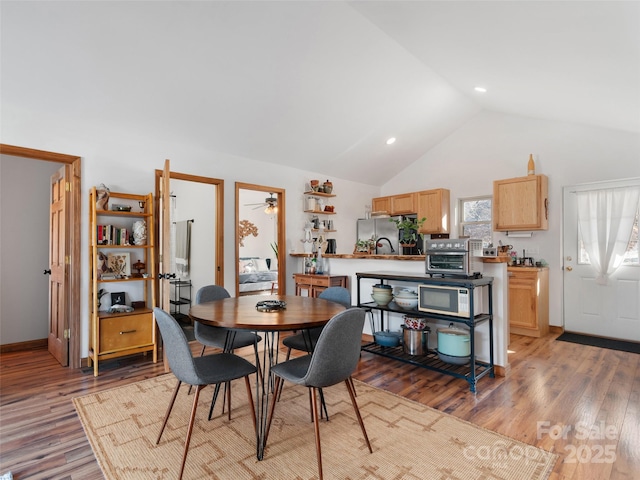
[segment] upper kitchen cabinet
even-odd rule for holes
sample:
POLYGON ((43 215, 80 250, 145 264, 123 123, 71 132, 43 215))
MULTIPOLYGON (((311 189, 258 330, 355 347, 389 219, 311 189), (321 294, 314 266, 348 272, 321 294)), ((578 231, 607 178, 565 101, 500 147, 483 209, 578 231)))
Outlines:
POLYGON ((391 211, 391 215, 401 215, 412 214, 416 213, 417 209, 415 200, 416 196, 414 192, 391 196, 390 199, 391 211))
POLYGON ((384 212, 391 213, 391 197, 387 196, 388 197, 378 197, 372 199, 372 207, 371 212, 384 212))
POLYGON ((426 234, 436 234, 449 233, 450 229, 450 192, 446 189, 435 189, 431 190, 421 191, 415 194, 417 211, 417 219, 426 218, 426 219, 419 232, 426 234))
POLYGON ((417 210, 416 200, 416 196, 415 192, 410 192, 391 196, 372 198, 372 212, 385 212, 391 215, 398 215, 415 214, 417 210))
POLYGON ((548 230, 548 178, 544 175, 527 175, 529 176, 494 181, 493 204, 493 231, 543 230, 548 230))

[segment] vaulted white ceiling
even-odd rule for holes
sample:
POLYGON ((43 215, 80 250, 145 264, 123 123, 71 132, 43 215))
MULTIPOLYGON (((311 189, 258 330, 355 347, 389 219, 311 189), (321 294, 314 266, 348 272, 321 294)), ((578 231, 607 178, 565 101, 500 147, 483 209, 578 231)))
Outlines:
POLYGON ((600 1, 447 1, 273 2, 269 1, 27 2, 2 1, 1 5, 1 97, 4 124, 28 112, 53 114, 61 119, 79 118, 100 128, 104 125, 165 139, 187 142, 211 150, 325 173, 378 186, 414 161, 482 109, 640 133, 640 3, 600 1), (489 89, 484 95, 473 91, 477 84, 489 89), (384 141, 393 136, 398 142, 388 147, 384 141))

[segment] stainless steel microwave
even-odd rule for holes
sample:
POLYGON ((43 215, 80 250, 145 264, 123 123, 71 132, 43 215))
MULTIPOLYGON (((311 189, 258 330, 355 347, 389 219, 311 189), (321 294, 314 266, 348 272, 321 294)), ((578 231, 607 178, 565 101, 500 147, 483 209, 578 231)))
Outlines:
POLYGON ((418 287, 418 310, 422 312, 446 315, 467 318, 471 318, 471 300, 470 295, 473 290, 473 308, 474 316, 483 312, 481 288, 470 289, 465 287, 427 284, 420 284, 418 287))

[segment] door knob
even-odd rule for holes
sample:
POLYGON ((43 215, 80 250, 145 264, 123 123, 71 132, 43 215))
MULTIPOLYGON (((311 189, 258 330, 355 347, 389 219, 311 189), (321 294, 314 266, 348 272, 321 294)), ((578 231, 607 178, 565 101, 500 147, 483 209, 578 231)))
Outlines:
POLYGON ((568 266, 564 268, 568 271, 572 271, 573 270, 571 266, 568 266))
POLYGON ((43 274, 47 275, 51 275, 51 269, 45 269, 43 273, 43 274))

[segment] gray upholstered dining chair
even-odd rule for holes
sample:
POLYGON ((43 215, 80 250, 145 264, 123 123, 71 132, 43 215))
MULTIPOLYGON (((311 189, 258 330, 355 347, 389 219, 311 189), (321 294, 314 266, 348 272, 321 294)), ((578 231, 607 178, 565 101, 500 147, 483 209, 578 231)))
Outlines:
MULTIPOLYGON (((261 341, 262 337, 252 332, 241 330, 234 330, 226 328, 207 325, 202 324, 201 322, 195 321, 194 326, 194 332, 196 340, 203 345, 201 355, 203 355, 207 346, 217 348, 227 352, 232 352, 236 349, 248 346, 253 345, 255 354, 256 362, 260 362, 257 347, 257 343, 261 341)), ((207 285, 202 287, 196 292, 195 303, 197 304, 229 298, 231 296, 224 287, 216 285, 207 285)), ((229 419, 231 419, 231 407, 230 403, 231 393, 230 383, 225 386, 229 419)), ((216 399, 219 391, 219 386, 216 386, 209 413, 209 418, 211 420, 216 399)), ((224 401, 223 403, 223 413, 224 411, 224 401)))
MULTIPOLYGON (((283 339, 283 345, 287 347, 287 353, 286 360, 290 359, 291 350, 296 350, 311 353, 324 327, 315 327, 303 332, 288 336, 283 339)), ((349 290, 343 287, 336 286, 334 287, 329 287, 322 291, 317 297, 320 298, 342 304, 347 308, 351 307, 351 296, 349 290)))
MULTIPOLYGON (((312 354, 296 358, 274 365, 270 370, 276 377, 274 392, 276 396, 282 387, 284 379, 309 388, 312 404, 319 478, 323 479, 318 411, 317 391, 341 382, 345 383, 358 421, 368 448, 372 454, 372 448, 357 404, 354 390, 350 380, 359 360, 362 338, 362 333, 366 311, 360 308, 351 308, 336 315, 326 324, 319 337, 312 354)), ((271 405, 265 437, 265 445, 273 418, 276 404, 280 402, 273 401, 271 405)))
POLYGON ((166 356, 173 374, 177 377, 178 382, 171 399, 160 431, 155 445, 159 443, 166 426, 180 387, 183 382, 196 387, 194 396, 192 409, 187 430, 182 461, 178 478, 182 478, 187 456, 197 408, 200 391, 207 385, 226 383, 236 379, 244 378, 248 397, 248 405, 251 410, 255 429, 257 434, 256 418, 249 376, 258 370, 254 365, 241 357, 231 353, 219 353, 197 357, 193 357, 186 335, 172 315, 157 307, 154 310, 155 319, 161 333, 166 356))

